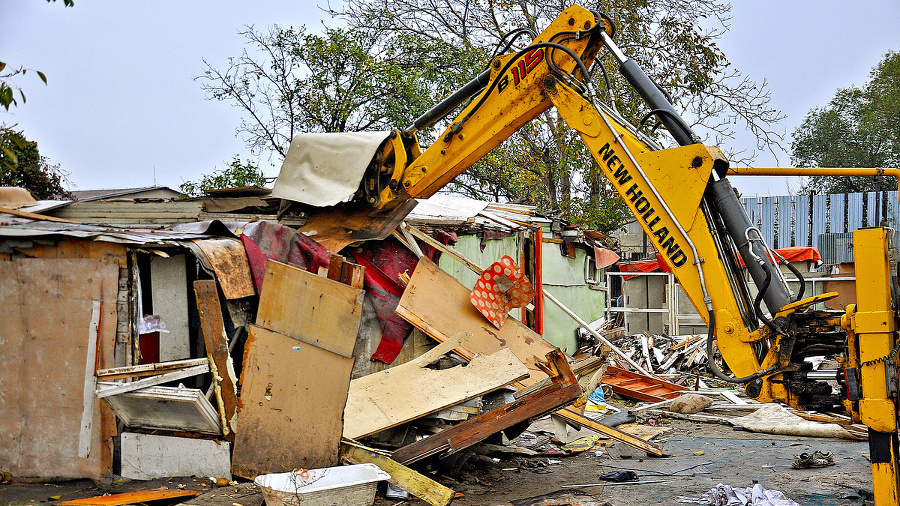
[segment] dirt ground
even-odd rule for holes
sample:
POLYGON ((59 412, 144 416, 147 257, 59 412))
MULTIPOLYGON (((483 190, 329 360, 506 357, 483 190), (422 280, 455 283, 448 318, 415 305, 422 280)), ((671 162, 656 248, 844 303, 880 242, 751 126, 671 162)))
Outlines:
MULTIPOLYGON (((651 457, 609 440, 600 441, 611 445, 598 452, 596 448, 575 455, 529 457, 502 455, 469 459, 455 479, 437 471, 431 476, 463 495, 452 502, 457 506, 531 505, 628 506, 651 504, 679 504, 679 496, 695 498, 720 483, 740 487, 750 487, 757 482, 767 489, 779 490, 802 506, 872 505, 872 483, 867 442, 765 435, 734 431, 730 426, 660 419, 659 426, 671 429, 652 440, 664 447, 664 458, 651 457), (817 469, 792 469, 793 455, 814 450, 829 451, 835 455, 836 465, 817 469), (639 483, 595 485, 570 488, 566 486, 599 483, 601 474, 631 469, 638 474, 639 483), (547 494, 555 498, 531 499, 547 494)), ((0 484, 0 505, 55 504, 72 499, 162 487, 203 491, 202 495, 182 502, 193 506, 262 506, 262 495, 251 483, 243 482, 235 486, 217 487, 205 478, 189 477, 144 481, 106 479, 100 483, 83 480, 45 484, 0 484)), ((426 503, 386 499, 380 493, 375 505, 382 506, 426 503)), ((532 425, 531 430, 546 429, 550 422, 543 420, 532 425)), ((569 440, 591 432, 576 432, 569 428, 569 440)))

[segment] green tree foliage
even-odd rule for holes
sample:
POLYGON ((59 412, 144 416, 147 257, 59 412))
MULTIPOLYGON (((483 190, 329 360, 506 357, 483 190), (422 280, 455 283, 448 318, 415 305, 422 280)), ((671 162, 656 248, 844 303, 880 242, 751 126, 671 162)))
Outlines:
MULTIPOLYGON (((861 89, 854 86, 838 90, 827 106, 813 109, 807 114, 802 123, 793 133, 791 160, 798 167, 900 167, 900 53, 892 52, 886 54, 870 74, 870 80, 861 89)), ((876 180, 868 177, 817 177, 808 179, 801 191, 821 193, 837 193, 871 191, 876 189, 876 180)), ((881 188, 896 189, 896 181, 884 180, 881 188)))
MULTIPOLYGON (((623 1, 591 0, 579 3, 589 10, 606 12, 618 25, 617 43, 646 70, 651 77, 671 94, 677 108, 685 112, 685 117, 709 143, 721 144, 734 136, 735 128, 748 129, 757 136, 757 151, 779 145, 783 138, 772 128, 784 115, 770 107, 770 97, 765 83, 757 84, 733 68, 715 43, 727 27, 730 4, 717 0, 627 0, 623 1)), ((575 222, 607 231, 621 226, 628 217, 625 205, 598 170, 592 158, 555 112, 549 110, 451 183, 452 189, 471 195, 535 204, 543 211, 556 214, 575 222)), ((348 0, 346 8, 331 12, 344 18, 351 26, 374 30, 392 30, 451 43, 460 48, 492 48, 504 33, 523 26, 537 34, 571 4, 570 0, 477 1, 459 0, 348 0)), ((601 98, 616 107, 624 118, 636 125, 649 109, 617 71, 615 63, 607 56, 601 63, 609 79, 609 87, 598 64, 593 77, 601 98)), ((731 153, 734 163, 749 163, 756 151, 731 153)), ((652 121, 643 130, 665 142, 667 138, 651 131, 652 121)), ((531 38, 527 36, 520 38, 516 47, 522 48, 531 38)), ((457 62, 446 60, 446 68, 459 68, 457 62)))
POLYGON ((471 63, 477 57, 438 40, 426 40, 409 33, 392 33, 370 30, 326 29, 322 35, 308 33, 305 27, 281 29, 276 26, 263 33, 251 27, 241 32, 250 47, 239 57, 229 59, 228 67, 221 71, 208 62, 203 76, 199 78, 209 98, 230 102, 244 111, 244 118, 237 131, 255 153, 269 153, 285 157, 291 137, 302 132, 334 132, 388 129, 408 124, 418 112, 426 110, 438 98, 450 92, 465 76, 444 75, 440 66, 447 59, 457 59, 471 63))
POLYGON ((71 198, 70 192, 65 188, 66 174, 61 171, 59 164, 54 165, 45 157, 40 155, 36 142, 27 140, 23 132, 6 127, 0 127, 0 186, 18 186, 29 190, 35 199, 66 199, 71 198))
POLYGON ((223 168, 215 170, 211 173, 202 175, 199 180, 183 182, 180 186, 180 191, 190 196, 200 196, 210 190, 254 186, 264 187, 267 182, 267 178, 260 168, 251 162, 242 162, 239 156, 235 155, 232 161, 223 168))

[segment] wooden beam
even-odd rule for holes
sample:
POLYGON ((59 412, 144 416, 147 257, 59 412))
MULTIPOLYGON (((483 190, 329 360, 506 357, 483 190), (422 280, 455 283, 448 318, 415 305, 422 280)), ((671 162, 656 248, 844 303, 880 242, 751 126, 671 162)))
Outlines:
POLYGON ((586 428, 598 433, 608 436, 638 449, 657 456, 663 456, 662 448, 644 440, 610 427, 605 426, 578 413, 567 407, 556 412, 555 415, 560 417, 573 426, 586 428))
POLYGON ((147 502, 165 499, 194 497, 202 494, 198 491, 180 490, 143 490, 140 491, 100 496, 82 499, 70 500, 58 504, 61 506, 116 506, 147 502))
POLYGON ((20 211, 0 206, 0 213, 4 213, 19 217, 37 220, 67 223, 77 223, 77 222, 60 218, 22 211, 20 211))
POLYGON ((208 362, 205 364, 185 369, 161 374, 157 376, 131 382, 127 383, 116 383, 102 382, 98 383, 97 397, 101 398, 142 389, 150 386, 154 386, 173 381, 209 372, 210 368, 208 362))
POLYGON ((567 363, 565 355, 562 351, 555 349, 546 355, 550 365, 538 363, 552 379, 551 384, 545 388, 522 397, 515 401, 462 422, 437 434, 400 448, 392 453, 392 458, 403 464, 408 464, 442 452, 454 453, 480 441, 495 433, 518 423, 548 414, 569 403, 581 394, 581 388, 567 363))
POLYGON ((390 482, 396 485, 433 506, 444 506, 449 505, 455 494, 453 490, 397 462, 381 452, 358 444, 350 440, 344 439, 341 446, 342 457, 354 464, 367 463, 372 463, 391 475, 390 482))
POLYGON ((113 368, 98 370, 96 375, 99 380, 109 380, 133 377, 140 377, 157 375, 162 372, 187 368, 208 363, 208 359, 202 358, 200 359, 190 359, 174 361, 113 368))
POLYGON ((198 280, 193 283, 201 327, 212 375, 212 385, 215 395, 224 435, 228 440, 233 442, 235 426, 233 426, 237 405, 236 377, 232 361, 229 353, 228 338, 226 333, 216 280, 198 280))

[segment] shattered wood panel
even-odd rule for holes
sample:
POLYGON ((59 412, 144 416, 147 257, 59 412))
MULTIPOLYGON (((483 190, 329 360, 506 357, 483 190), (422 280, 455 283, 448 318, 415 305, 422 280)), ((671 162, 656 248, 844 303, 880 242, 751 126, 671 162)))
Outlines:
POLYGON ((476 354, 490 354, 508 347, 529 369, 530 377, 520 383, 527 385, 541 381, 548 376, 535 364, 555 348, 519 321, 510 318, 499 331, 472 305, 469 299, 470 291, 429 260, 421 258, 397 308, 397 314, 440 342, 461 330, 472 334, 464 348, 457 348, 457 352, 469 360, 476 354))
POLYGON ((104 397, 104 399, 128 427, 134 427, 199 432, 218 435, 222 433, 218 414, 202 391, 195 389, 170 387, 152 386, 140 390, 104 397))
POLYGON ((116 243, 68 238, 64 238, 52 245, 35 244, 27 248, 16 248, 16 250, 30 257, 41 258, 74 259, 89 259, 106 260, 117 263, 121 267, 127 267, 127 249, 125 245, 116 243))
POLYGON ((306 224, 299 228, 300 232, 311 237, 318 243, 333 252, 339 252, 345 247, 355 242, 369 240, 383 240, 389 236, 416 205, 417 201, 411 198, 400 203, 393 209, 377 209, 366 203, 353 202, 317 209, 306 224))
POLYGON ((237 402, 236 377, 229 351, 228 339, 225 329, 221 305, 220 305, 216 280, 199 280, 194 282, 194 287, 205 347, 210 361, 214 394, 218 405, 223 427, 223 433, 229 440, 233 441, 234 424, 237 402))
POLYGON ((259 326, 347 357, 351 357, 361 321, 364 292, 341 283, 321 277, 296 267, 270 260, 267 264, 256 322, 259 326))
POLYGON ((201 250, 206 260, 212 268, 221 287, 225 298, 231 300, 256 295, 251 275, 249 261, 243 245, 241 241, 233 238, 221 238, 217 239, 206 239, 194 241, 195 245, 201 250))
POLYGON ((546 387, 503 405, 457 424, 436 434, 405 446, 392 452, 392 458, 405 465, 442 452, 453 453, 468 447, 502 430, 521 422, 545 415, 569 403, 581 394, 581 388, 567 363, 565 354, 561 350, 555 349, 547 354, 548 363, 546 367, 552 382, 546 387))
POLYGON ((441 410, 503 387, 523 378, 529 372, 524 365, 508 348, 489 355, 478 355, 466 367, 458 366, 442 370, 427 369, 424 363, 412 362, 353 380, 350 386, 344 423, 344 438, 358 439, 441 410))
POLYGON ((348 391, 353 360, 275 332, 251 325, 245 349, 238 413, 239 422, 235 440, 232 461, 232 473, 251 480, 260 474, 284 472, 299 468, 319 468, 337 465, 343 422, 343 414, 348 391))
POLYGON ((95 367, 113 367, 116 326, 116 302, 119 267, 115 262, 92 259, 51 259, 47 258, 0 262, 0 406, 0 432, 3 436, 0 453, 3 470, 24 478, 99 478, 112 464, 111 437, 116 434, 115 419, 111 411, 91 395, 85 397, 86 380, 92 384, 95 367), (101 303, 96 317, 96 359, 89 362, 88 344, 93 337, 91 328, 94 300, 101 303), (86 452, 87 458, 79 457, 79 448, 86 452), (93 373, 86 378, 87 369, 93 373))

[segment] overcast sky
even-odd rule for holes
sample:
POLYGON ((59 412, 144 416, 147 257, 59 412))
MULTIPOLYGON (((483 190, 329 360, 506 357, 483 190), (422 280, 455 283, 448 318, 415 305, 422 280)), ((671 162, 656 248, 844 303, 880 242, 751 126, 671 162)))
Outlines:
MULTIPOLYGON (((0 0, 0 61, 44 71, 50 83, 46 87, 32 74, 14 80, 25 90, 27 102, 0 114, 0 122, 24 130, 28 138, 38 142, 41 153, 70 173, 75 189, 150 186, 156 182, 173 188, 225 164, 236 154, 249 155, 241 140, 234 136, 241 112, 223 102, 207 101, 195 77, 203 72, 202 58, 224 68, 228 57, 240 55, 244 41, 236 32, 246 24, 318 27, 324 15, 312 0, 207 1, 161 0, 147 1, 77 0, 74 9, 41 0, 0 0)), ((772 91, 773 105, 789 116, 779 127, 790 134, 810 108, 825 105, 839 87, 862 85, 883 54, 900 48, 900 2, 893 0, 848 2, 800 0, 735 0, 731 28, 719 45, 737 68, 759 81, 766 78, 772 91)), ((745 194, 780 195, 788 192, 785 178, 743 178, 732 179, 745 194)), ((768 153, 760 154, 756 167, 790 166, 789 156, 782 152, 777 159, 768 153)), ((727 148, 753 150, 756 140, 744 134, 727 148)), ((266 159, 258 161, 270 176, 277 175, 278 168, 266 159)))

